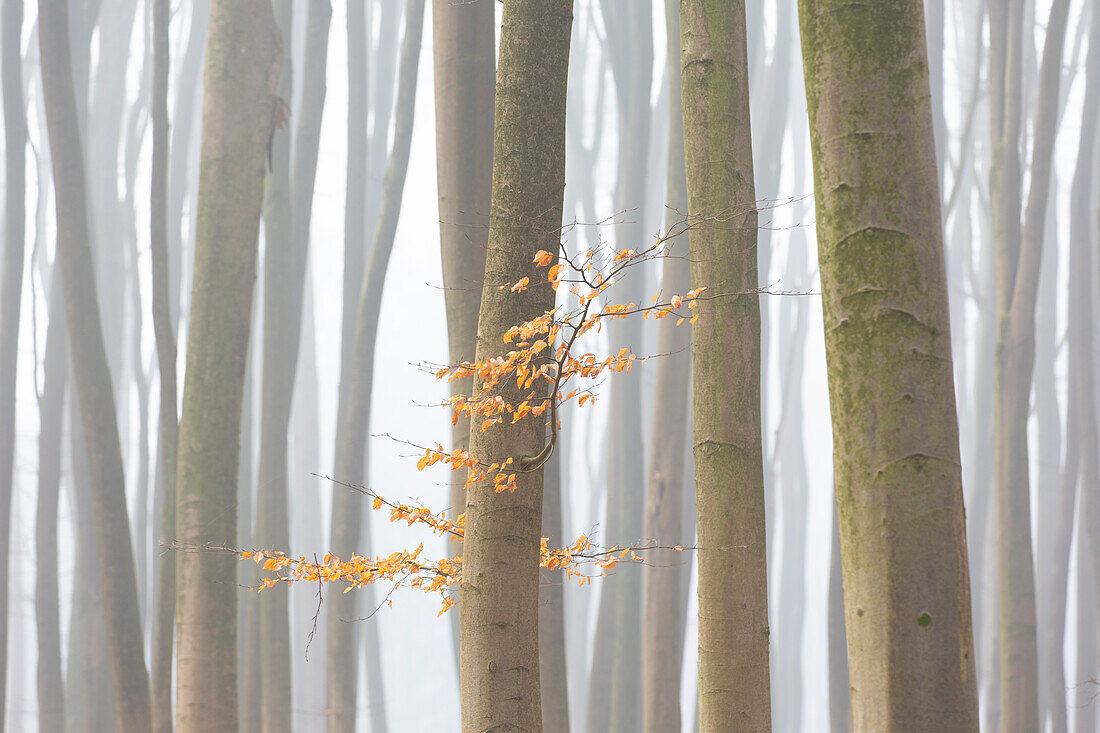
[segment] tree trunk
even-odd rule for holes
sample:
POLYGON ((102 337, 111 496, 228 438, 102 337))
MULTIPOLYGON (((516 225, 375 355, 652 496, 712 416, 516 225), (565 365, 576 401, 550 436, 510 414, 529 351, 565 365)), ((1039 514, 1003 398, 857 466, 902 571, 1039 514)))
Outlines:
POLYGON ((39 3, 39 29, 50 148, 53 162, 59 236, 58 257, 63 284, 72 361, 87 445, 100 579, 103 593, 107 643, 111 661, 119 723, 122 731, 146 731, 150 729, 149 687, 145 666, 132 550, 126 510, 122 459, 110 376, 104 346, 92 266, 83 159, 74 90, 66 4, 46 1, 39 3))
MULTIPOLYGON (((479 316, 476 356, 479 361, 501 353, 503 333, 510 327, 553 309, 555 295, 532 261, 537 250, 558 251, 563 202, 565 155, 565 109, 572 0, 514 0, 504 5, 495 103, 492 202, 483 296, 479 316), (528 276, 537 284, 518 294, 502 291, 497 286, 528 276)), ((472 484, 467 491, 463 568, 460 589, 460 689, 463 731, 470 733, 492 729, 543 730, 540 698, 538 632, 539 547, 542 523, 543 470, 518 473, 516 491, 496 493, 491 481, 472 484)), ((471 434, 471 453, 488 462, 534 455, 543 447, 546 432, 541 420, 529 419, 471 434)), ((500 389, 505 399, 517 397, 511 383, 500 389)))
POLYGON ((44 375, 42 394, 39 402, 38 499, 36 525, 36 583, 35 600, 38 647, 38 672, 37 676, 39 727, 40 733, 62 733, 65 729, 64 689, 62 672, 58 578, 58 540, 57 533, 67 353, 61 285, 56 268, 50 287, 48 320, 43 368, 44 375))
POLYGON ((693 438, 697 499, 699 584, 699 679, 700 729, 708 731, 743 729, 770 731, 770 705, 766 545, 760 401, 760 314, 757 287, 757 220, 748 101, 747 47, 744 3, 681 0, 681 65, 689 211, 692 221, 700 223, 691 236, 691 278, 694 288, 707 287, 721 298, 700 301, 693 336, 693 438))
MULTIPOLYGON (((172 314, 169 263, 167 206, 169 149, 168 93, 170 0, 156 0, 153 9, 153 47, 154 61, 152 102, 153 148, 151 195, 150 247, 152 266, 153 323, 160 377, 159 428, 158 443, 163 485, 159 537, 160 543, 170 544, 175 539, 175 488, 178 423, 175 324, 172 314)), ((158 560, 156 607, 153 622, 152 697, 154 730, 158 733, 170 733, 172 726, 172 646, 175 616, 176 554, 162 548, 156 553, 158 560)))
MULTIPOLYGON (((433 32, 437 167, 440 232, 450 364, 469 362, 474 358, 489 221, 495 68, 495 9, 492 0, 456 3, 451 0, 433 0, 433 32)), ((461 472, 452 472, 449 510, 456 516, 465 507, 465 478, 461 472)), ((452 449, 469 449, 470 421, 463 419, 452 426, 452 449)), ((472 379, 451 381, 451 395, 470 394, 472 379)), ((458 656, 458 613, 450 613, 456 661, 458 656)), ((449 554, 460 550, 456 543, 448 543, 449 554)))
MULTIPOLYGON (((236 545, 238 455, 243 381, 247 357, 264 165, 277 118, 275 90, 283 50, 268 0, 213 0, 209 24, 204 82, 203 126, 192 297, 177 469, 177 538, 186 547, 236 545)), ((184 732, 233 730, 237 725, 236 643, 237 561, 234 555, 188 551, 178 555, 177 578, 177 728, 184 732)))
MULTIPOLYGON (((651 114, 650 101, 653 58, 651 0, 601 0, 600 7, 605 24, 610 66, 615 86, 618 137, 613 236, 616 250, 635 248, 650 235, 644 225, 651 114)), ((601 585, 599 616, 607 621, 597 624, 594 655, 610 655, 610 659, 593 659, 588 695, 589 731, 635 733, 641 726, 642 568, 623 564, 601 585)), ((644 530, 645 474, 641 372, 620 375, 608 385, 609 421, 614 427, 607 434, 607 475, 606 534, 610 542, 624 544, 640 537, 644 530)), ((610 343, 639 345, 643 335, 641 319, 626 319, 609 323, 610 343)), ((642 267, 632 273, 624 273, 616 295, 626 302, 640 302, 646 297, 642 267)))
MULTIPOLYGON (((405 37, 402 41, 393 149, 388 162, 382 188, 382 205, 357 303, 354 335, 346 371, 341 374, 334 473, 338 481, 361 486, 365 475, 371 396, 374 373, 374 350, 386 272, 395 237, 410 152, 415 96, 424 17, 424 0, 407 0, 405 37)), ((357 693, 356 624, 348 622, 356 617, 354 594, 331 593, 327 601, 328 640, 327 662, 329 729, 332 733, 352 732, 356 725, 357 693)), ((330 544, 334 553, 345 559, 353 552, 369 557, 369 537, 361 537, 363 496, 337 485, 333 495, 330 544)), ((367 677, 371 730, 385 733, 385 707, 377 624, 365 624, 367 655, 367 677)), ((359 592, 372 598, 370 588, 359 592)))
POLYGON ((832 520, 832 539, 830 573, 828 596, 828 647, 829 669, 829 705, 831 733, 851 733, 852 727, 851 692, 848 663, 848 650, 844 614, 844 604, 840 550, 838 514, 834 506, 834 514, 832 520))
POLYGON ((892 0, 871 6, 800 0, 800 18, 814 167, 826 345, 854 723, 855 731, 978 730, 969 588, 945 271, 922 6, 920 0, 892 0))
POLYGON ((25 240, 25 160, 27 140, 26 109, 23 98, 21 36, 23 21, 23 0, 4 0, 0 14, 2 33, 0 40, 0 71, 2 87, 5 142, 5 194, 3 263, 0 284, 0 726, 5 719, 8 658, 10 532, 15 428, 16 375, 25 240))
MULTIPOLYGON (((665 355, 658 363, 656 380, 644 536, 664 546, 692 545, 692 538, 683 535, 683 502, 689 402, 691 332, 686 325, 676 326, 674 320, 668 317, 659 323, 657 353, 665 355)), ((677 733, 681 724, 680 694, 683 651, 682 579, 686 567, 684 554, 673 551, 661 551, 648 554, 644 569, 642 723, 646 733, 677 733)), ((667 67, 669 83, 669 126, 665 237, 683 228, 687 202, 683 119, 681 106, 679 0, 665 0, 667 67)), ((661 290, 669 295, 685 293, 690 287, 689 246, 687 231, 674 240, 662 264, 661 290)))
MULTIPOLYGON (((540 673, 540 696, 542 708, 542 730, 546 733, 566 733, 570 731, 565 639, 563 586, 567 578, 558 570, 539 569, 538 634, 540 673)), ((552 456, 545 466, 543 500, 542 536, 547 537, 549 547, 563 546, 562 501, 561 491, 562 479, 562 455, 552 456)))
MULTIPOLYGON (((1006 108, 1004 133, 994 154, 1006 158, 993 182, 991 202, 1002 206, 993 210, 999 268, 997 282, 999 310, 998 338, 994 368, 994 419, 998 530, 999 602, 1000 606, 1002 730, 1007 732, 1032 730, 1039 724, 1038 673, 1034 567, 1031 532, 1027 427, 1035 353, 1035 311, 1054 141, 1058 116, 1063 44, 1068 13, 1068 0, 1052 2, 1043 57, 1032 154, 1031 183, 1019 247, 1012 247, 1019 228, 1019 214, 1014 205, 1019 196, 1017 136, 1009 119, 1019 115, 1017 108, 1006 108)), ((1005 74, 1019 74, 1017 54, 1013 51, 1018 32, 1014 13, 1010 18, 1005 74)), ((1011 91, 1020 81, 1007 79, 1005 105, 1018 104, 1011 91)))

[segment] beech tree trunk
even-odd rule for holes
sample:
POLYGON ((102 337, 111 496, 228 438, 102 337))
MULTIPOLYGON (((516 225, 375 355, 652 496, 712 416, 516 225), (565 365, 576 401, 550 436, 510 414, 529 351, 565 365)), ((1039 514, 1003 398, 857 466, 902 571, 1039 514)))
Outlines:
POLYGON ((691 235, 691 278, 694 288, 705 287, 718 299, 700 301, 693 336, 693 438, 697 500, 699 584, 699 718, 701 731, 770 730, 770 702, 765 507, 760 408, 760 310, 757 290, 757 219, 748 100, 747 46, 744 3, 707 0, 681 0, 681 70, 683 81, 683 110, 689 213, 698 226, 691 235))
MULTIPOLYGON (((161 544, 169 544, 175 539, 175 492, 178 425, 175 322, 172 313, 167 209, 169 149, 168 93, 170 0, 156 0, 153 9, 153 48, 154 62, 151 112, 153 128, 153 150, 151 195, 150 248, 152 267, 153 324, 160 378, 158 457, 163 481, 159 539, 161 544)), ((158 566, 155 610, 153 619, 152 696, 154 730, 158 733, 170 733, 172 726, 172 660, 176 582, 176 554, 161 546, 156 553, 158 566)))
MULTIPOLYGON (((650 95, 653 59, 651 0, 601 0, 600 8, 605 24, 609 64, 614 82, 618 133, 613 235, 616 250, 636 248, 650 235, 642 224, 645 216, 651 117, 650 95)), ((588 730, 592 733, 634 733, 641 727, 642 568, 624 563, 602 584, 588 695, 588 730)), ((610 542, 624 544, 640 536, 644 530, 645 474, 641 373, 621 374, 608 385, 609 421, 615 427, 607 432, 607 470, 606 535, 610 542)), ((610 343, 641 345, 644 332, 640 318, 609 323, 610 343)), ((623 273, 616 296, 626 302, 640 302, 647 297, 642 270, 623 273)))
POLYGON ((974 670, 969 583, 943 247, 923 13, 921 0, 890 0, 871 6, 801 0, 799 6, 814 168, 826 346, 854 724, 855 731, 977 730, 977 697, 974 670))
MULTIPOLYGON (((1019 196, 1017 136, 1011 120, 1019 115, 1012 90, 1020 80, 1006 80, 1005 123, 995 154, 995 164, 1003 156, 1004 163, 995 167, 991 202, 1001 206, 993 209, 996 252, 999 264, 997 286, 999 310, 998 337, 994 367, 994 418, 998 533, 999 601, 1000 606, 1002 730, 1006 732, 1033 730, 1039 723, 1035 584, 1031 532, 1027 426, 1035 355, 1035 315, 1044 229, 1058 112, 1063 47, 1069 0, 1056 0, 1051 7, 1041 71, 1031 168, 1031 181, 1022 233, 1014 248, 1020 227, 1018 209, 1013 206, 1019 196)), ((1009 11, 1005 75, 1018 74, 1016 12, 1009 11)))
POLYGON ((62 733, 65 729, 65 690, 62 673, 58 577, 58 540, 57 533, 67 356, 64 308, 59 272, 55 266, 51 279, 45 351, 43 359, 43 386, 39 404, 40 422, 38 452, 38 500, 36 516, 36 576, 35 599, 38 658, 37 680, 39 725, 40 733, 62 733))
MULTIPOLYGON (((395 237, 410 152, 413 123, 414 104, 423 29, 424 0, 407 0, 405 36, 401 48, 394 142, 382 186, 382 204, 357 302, 354 334, 346 370, 341 370, 334 474, 338 481, 361 486, 365 476, 368 434, 375 361, 374 351, 385 277, 395 237)), ((325 611, 328 623, 327 658, 329 732, 350 733, 355 729, 357 708, 357 624, 348 622, 355 618, 355 595, 373 596, 369 588, 354 594, 329 593, 325 611)), ((345 559, 353 553, 370 556, 369 537, 361 537, 364 498, 359 494, 337 485, 333 493, 330 543, 334 554, 345 559)), ((386 730, 385 703, 377 625, 363 624, 367 653, 367 683, 371 730, 382 733, 386 730)))
MULTIPOLYGON (((555 293, 532 261, 537 250, 558 251, 563 202, 565 155, 565 110, 572 0, 514 0, 504 5, 495 102, 492 196, 484 290, 480 309, 476 353, 478 361, 502 353, 505 330, 554 308, 555 293), (528 276, 535 284, 520 294, 502 291, 498 286, 528 276)), ((498 729, 543 731, 540 698, 538 631, 539 552, 542 522, 543 470, 517 474, 517 490, 496 494, 491 481, 475 483, 467 491, 462 581, 460 587, 460 690, 464 733, 498 729)), ((543 447, 547 432, 541 420, 529 419, 471 434, 471 453, 488 462, 535 455, 543 447)), ((506 400, 516 397, 511 382, 500 389, 506 400)))
MULTIPOLYGON (((437 168, 441 248, 450 364, 472 361, 474 357, 489 222, 495 70, 495 4, 490 0, 456 3, 451 0, 433 0, 433 32, 437 168)), ((459 472, 452 472, 449 514, 458 515, 465 508, 465 477, 459 472)), ((459 420, 452 428, 452 448, 468 450, 470 437, 470 420, 459 420)), ((472 379, 451 381, 451 395, 471 393, 472 379)), ((458 613, 450 613, 456 660, 458 656, 458 613)), ((461 548, 452 542, 447 549, 452 555, 461 548)))
MULTIPOLYGON (((657 353, 665 355, 658 362, 654 401, 653 426, 647 483, 644 536, 666 546, 691 545, 693 540, 683 534, 683 504, 689 401, 691 331, 686 323, 677 327, 674 319, 666 318, 659 322, 657 353)), ((676 733, 681 727, 680 690, 684 639, 682 606, 683 578, 687 567, 685 555, 671 550, 648 553, 644 576, 642 699, 643 703, 643 728, 646 733, 676 733)), ((669 128, 665 236, 683 229, 688 208, 684 152, 684 131, 681 105, 679 0, 665 0, 667 67, 669 86, 669 128)), ((661 290, 667 295, 682 294, 690 288, 689 235, 686 231, 670 242, 670 248, 662 264, 661 290)))
MULTIPOLYGON (((242 393, 248 347, 263 178, 269 144, 277 120, 275 90, 283 51, 269 0, 213 0, 209 24, 205 67, 200 180, 197 207, 193 284, 177 470, 177 538, 186 547, 236 545, 238 456, 242 393)), ((177 557, 177 728, 181 731, 229 731, 237 727, 236 638, 237 607, 236 556, 214 552, 188 550, 177 557)))
POLYGON ((148 676, 145 667, 133 556, 125 499, 123 467, 110 373, 104 348, 92 262, 83 155, 73 81, 67 4, 42 0, 39 4, 39 36, 48 133, 53 164, 58 226, 58 259, 64 293, 70 348, 88 455, 89 480, 94 514, 99 575, 103 594, 107 644, 114 683, 114 697, 120 728, 124 731, 148 731, 151 725, 148 676))
POLYGON ((3 263, 0 284, 0 726, 5 721, 8 654, 10 533, 15 430, 16 373, 22 290, 25 238, 25 165, 27 138, 26 110, 22 86, 22 64, 21 35, 23 23, 23 0, 4 0, 0 14, 2 33, 0 40, 0 84, 2 88, 5 143, 5 190, 3 263))

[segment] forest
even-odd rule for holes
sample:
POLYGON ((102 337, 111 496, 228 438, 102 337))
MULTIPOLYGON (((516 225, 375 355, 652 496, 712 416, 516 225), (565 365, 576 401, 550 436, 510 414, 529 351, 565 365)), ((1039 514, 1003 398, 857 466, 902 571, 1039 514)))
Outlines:
POLYGON ((1098 733, 1100 697, 1100 188, 1100 0, 0 0, 1 197, 0 238, 0 730, 58 733, 435 733, 921 732, 1098 733))

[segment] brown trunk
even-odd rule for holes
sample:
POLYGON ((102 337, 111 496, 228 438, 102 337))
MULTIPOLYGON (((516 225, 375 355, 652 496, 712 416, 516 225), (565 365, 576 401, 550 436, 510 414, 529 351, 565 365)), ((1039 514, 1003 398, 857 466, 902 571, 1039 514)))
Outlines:
MULTIPOLYGON (((177 540, 186 547, 236 545, 238 456, 242 393, 248 348, 263 175, 269 145, 277 120, 275 88, 283 52, 269 0, 213 0, 210 17, 205 68, 200 179, 196 216, 195 256, 182 415, 179 427, 177 481, 177 540)), ((236 557, 218 552, 186 551, 177 556, 177 727, 182 731, 228 731, 237 728, 236 639, 237 606, 236 557)))
POLYGON ((829 588, 828 593, 828 637, 830 733, 850 733, 852 729, 851 695, 848 662, 848 649, 845 624, 838 519, 834 504, 829 588))
POLYGON ((700 301, 693 336, 693 429, 699 554, 699 716, 701 730, 770 730, 770 704, 767 581, 760 391, 760 310, 757 289, 757 220, 748 101, 747 47, 744 3, 707 0, 681 0, 681 67, 689 213, 698 226, 691 235, 691 278, 693 287, 706 287, 720 298, 700 301))
POLYGON ((59 238, 58 257, 65 300, 71 354, 87 448, 100 580, 103 594, 106 636, 115 690, 114 698, 122 731, 146 731, 150 729, 149 686, 144 660, 134 566, 126 509, 122 459, 111 382, 100 323, 90 244, 83 158, 74 91, 66 4, 46 1, 39 3, 39 29, 47 123, 53 164, 59 238))
MULTIPOLYGON (((545 281, 517 295, 497 288, 528 275, 535 284, 542 278, 532 262, 537 250, 558 251, 562 213, 565 158, 565 108, 572 0, 514 0, 504 5, 495 103, 492 202, 483 296, 480 309, 476 355, 479 361, 502 353, 502 336, 509 327, 540 315, 554 306, 554 292, 545 281)), ((496 493, 491 482, 473 483, 467 490, 463 569, 460 590, 460 691, 462 707, 462 730, 468 733, 490 729, 517 729, 537 733, 543 729, 540 699, 538 632, 539 547, 542 523, 543 473, 542 468, 517 475, 516 491, 496 493)), ((471 434, 471 453, 488 462, 535 455, 543 447, 546 430, 541 421, 529 419, 471 434)), ((506 400, 516 396, 511 382, 501 390, 506 400)))
POLYGON ((859 6, 840 0, 800 1, 800 23, 812 146, 837 499, 854 724, 855 731, 978 730, 964 516, 940 207, 921 0, 894 0, 859 6))

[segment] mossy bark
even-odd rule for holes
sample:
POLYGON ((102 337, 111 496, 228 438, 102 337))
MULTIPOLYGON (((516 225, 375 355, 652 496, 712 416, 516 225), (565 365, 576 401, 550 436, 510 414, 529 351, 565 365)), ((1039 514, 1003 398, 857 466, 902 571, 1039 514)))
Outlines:
MULTIPOLYGON (((566 85, 572 10, 572 0, 512 0, 504 5, 495 104, 492 198, 485 281, 479 317, 476 357, 483 360, 505 351, 502 336, 509 327, 542 314, 554 306, 554 292, 532 261, 537 250, 558 251, 564 192, 566 85), (518 295, 498 287, 528 275, 534 285, 518 295)), ((542 521, 543 469, 518 474, 516 491, 496 493, 491 482, 474 483, 467 492, 462 580, 460 586, 460 688, 463 732, 511 729, 542 732, 540 696, 538 633, 539 552, 542 521)), ((473 431, 470 451, 486 463, 536 455, 542 447, 547 433, 541 419, 526 419, 513 424, 499 424, 487 432, 473 431)), ((519 403, 513 382, 501 388, 504 399, 519 403)))
MULTIPOLYGON (((185 547, 236 545, 237 493, 241 408, 256 270, 257 238, 268 145, 274 125, 276 106, 275 90, 282 58, 281 41, 269 0, 213 0, 209 24, 205 66, 201 156, 191 310, 177 468, 177 538, 185 547)), ((237 558, 223 553, 184 551, 177 556, 177 729, 181 731, 229 731, 237 728, 237 558)))
MULTIPOLYGON (((335 476, 340 482, 362 486, 365 477, 371 400, 375 371, 375 347, 385 280, 398 222, 410 152, 424 13, 424 0, 407 0, 405 35, 401 47, 394 143, 382 184, 382 203, 356 305, 354 334, 348 355, 347 369, 341 373, 335 453, 335 476)), ((373 598, 371 587, 354 594, 333 593, 328 595, 326 613, 328 624, 327 644, 328 730, 334 733, 351 733, 355 728, 357 706, 357 624, 346 622, 357 617, 355 602, 357 594, 373 598)), ((337 485, 333 495, 331 521, 331 549, 337 555, 346 559, 352 552, 368 557, 370 553, 370 535, 362 532, 363 495, 337 485)), ((367 623, 362 630, 366 633, 367 681, 371 729, 383 733, 386 726, 384 692, 377 625, 367 623)))
MULTIPOLYGON (((436 151, 441 248, 450 364, 469 362, 474 358, 489 221, 495 69, 495 3, 491 0, 456 3, 451 0, 434 0, 432 14, 436 128, 436 151)), ((450 508, 457 515, 465 506, 465 477, 455 471, 451 479, 450 508)), ((462 419, 452 426, 452 448, 469 449, 470 420, 462 419)), ((451 381, 451 395, 471 393, 471 379, 451 381)), ((450 613, 457 660, 458 640, 458 613, 450 613)), ((452 543, 447 550, 453 553, 460 547, 452 543)))
POLYGON ((693 335, 693 433, 699 554, 699 717, 701 731, 771 730, 765 514, 760 391, 760 307, 757 289, 757 217, 750 128, 745 3, 708 0, 681 0, 681 50, 682 100, 689 213, 695 226, 691 236, 691 279, 694 287, 707 287, 713 299, 700 300, 693 335))
MULTIPOLYGON (((658 362, 654 401, 653 425, 647 481, 644 536, 666 546, 691 545, 691 539, 683 534, 683 497, 685 493, 685 456, 688 434, 691 332, 686 324, 677 326, 674 319, 664 318, 658 326, 658 353, 666 355, 658 362)), ((649 733, 675 733, 681 726, 680 690, 683 650, 682 586, 688 558, 674 551, 666 550, 649 554, 644 570, 642 677, 643 730, 649 733)), ((683 120, 681 106, 679 0, 665 0, 667 63, 669 86, 669 138, 665 230, 666 236, 684 228, 687 205, 683 120)), ((690 288, 689 249, 688 235, 685 231, 674 239, 662 264, 661 289, 667 296, 684 293, 690 288)))
POLYGON ((57 255, 65 301, 71 358, 87 451, 90 490, 98 557, 98 573, 104 601, 105 636, 114 684, 114 700, 121 731, 148 731, 151 725, 148 676, 145 667, 136 581, 125 498, 125 482, 113 393, 97 299, 91 247, 84 162, 73 75, 67 4, 42 0, 39 4, 39 37, 48 134, 53 165, 58 227, 57 255))
POLYGON ((978 730, 967 559, 944 260, 923 12, 921 0, 894 0, 859 6, 838 0, 799 0, 801 32, 813 156, 827 364, 834 440, 834 468, 839 519, 854 725, 855 731, 978 730))

